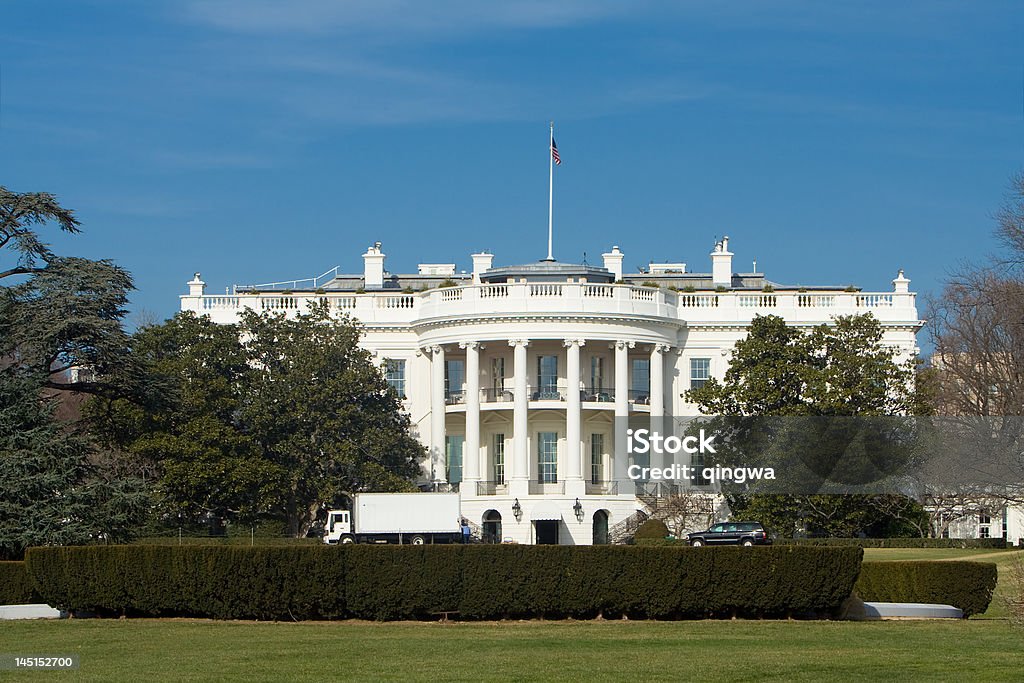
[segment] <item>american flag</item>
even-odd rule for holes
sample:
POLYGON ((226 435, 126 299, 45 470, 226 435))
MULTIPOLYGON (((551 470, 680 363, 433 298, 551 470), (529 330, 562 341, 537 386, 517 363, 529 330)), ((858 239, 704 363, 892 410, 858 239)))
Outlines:
POLYGON ((555 165, 560 165, 561 163, 559 153, 554 139, 552 136, 551 143, 551 152, 555 165))

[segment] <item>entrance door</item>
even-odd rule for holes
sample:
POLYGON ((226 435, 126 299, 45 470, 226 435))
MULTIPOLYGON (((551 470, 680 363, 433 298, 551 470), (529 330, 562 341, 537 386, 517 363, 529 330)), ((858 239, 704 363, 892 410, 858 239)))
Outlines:
POLYGON ((558 537, 559 521, 555 520, 547 521, 535 521, 536 540, 536 544, 541 545, 558 545, 559 541, 558 537))
POLYGON ((599 510, 594 513, 593 520, 593 545, 599 545, 608 544, 608 513, 604 510, 599 510))
POLYGON ((502 539, 502 527, 501 516, 499 512, 495 510, 488 510, 483 517, 483 539, 485 543, 501 543, 502 539))

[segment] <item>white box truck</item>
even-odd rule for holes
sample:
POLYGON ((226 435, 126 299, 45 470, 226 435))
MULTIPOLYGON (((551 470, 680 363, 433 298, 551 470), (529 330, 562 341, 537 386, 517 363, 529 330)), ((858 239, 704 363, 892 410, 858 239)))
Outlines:
POLYGON ((360 493, 353 496, 352 510, 329 510, 323 541, 328 544, 345 543, 392 543, 420 545, 431 543, 458 543, 462 541, 460 498, 458 493, 360 493))

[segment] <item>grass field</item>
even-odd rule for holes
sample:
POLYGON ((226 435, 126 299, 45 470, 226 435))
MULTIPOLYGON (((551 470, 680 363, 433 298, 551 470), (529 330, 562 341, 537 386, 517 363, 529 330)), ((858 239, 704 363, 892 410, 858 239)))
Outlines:
POLYGON ((403 623, 332 622, 318 623, 253 623, 168 620, 9 622, 0 629, 0 653, 80 655, 79 671, 35 675, 80 680, 446 680, 574 681, 711 679, 716 680, 866 680, 883 679, 1020 681, 1019 647, 1021 634, 1004 621, 886 622, 798 622, 788 621, 403 623))

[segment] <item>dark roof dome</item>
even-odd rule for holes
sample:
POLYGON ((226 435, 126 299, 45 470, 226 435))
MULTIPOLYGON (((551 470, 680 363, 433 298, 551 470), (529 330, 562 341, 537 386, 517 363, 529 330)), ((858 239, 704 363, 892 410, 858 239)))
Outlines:
POLYGON ((613 274, 605 268, 576 264, 568 264, 545 260, 538 263, 492 268, 480 274, 480 282, 491 283, 504 283, 512 279, 516 281, 526 280, 532 282, 565 282, 570 279, 577 280, 584 277, 587 282, 600 283, 613 283, 613 274))

